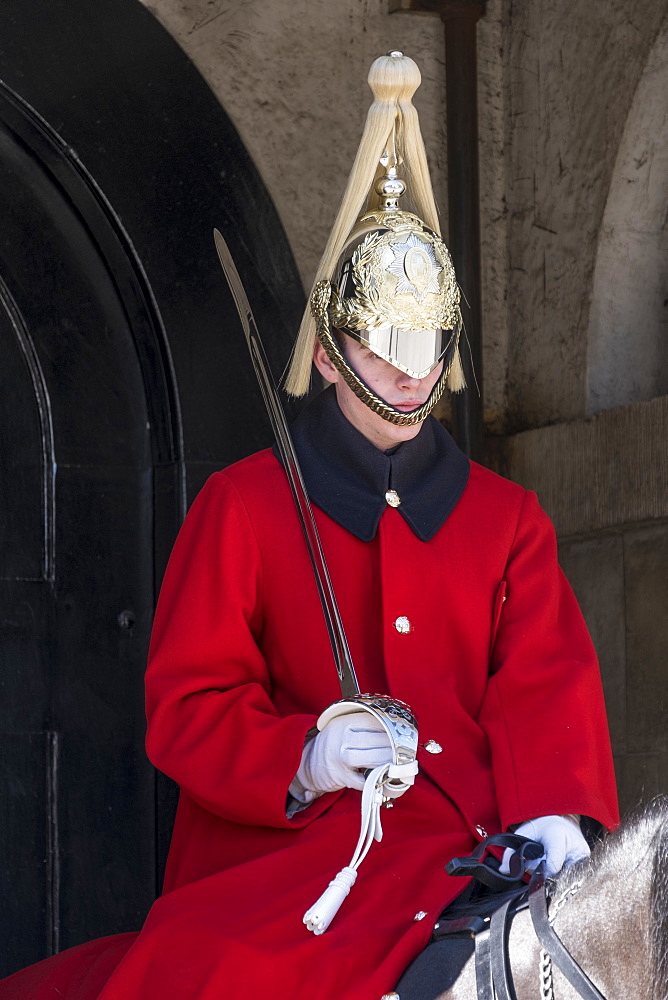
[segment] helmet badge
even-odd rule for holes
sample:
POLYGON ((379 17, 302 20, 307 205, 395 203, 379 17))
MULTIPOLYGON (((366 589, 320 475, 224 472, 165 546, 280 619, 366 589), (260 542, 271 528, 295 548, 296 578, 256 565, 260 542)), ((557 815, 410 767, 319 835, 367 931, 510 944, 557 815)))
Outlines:
POLYGON ((412 232, 403 243, 394 243, 391 247, 394 259, 386 268, 387 271, 397 276, 398 280, 394 294, 412 294, 418 303, 422 303, 428 293, 439 294, 438 275, 443 269, 437 260, 431 245, 423 243, 412 232))

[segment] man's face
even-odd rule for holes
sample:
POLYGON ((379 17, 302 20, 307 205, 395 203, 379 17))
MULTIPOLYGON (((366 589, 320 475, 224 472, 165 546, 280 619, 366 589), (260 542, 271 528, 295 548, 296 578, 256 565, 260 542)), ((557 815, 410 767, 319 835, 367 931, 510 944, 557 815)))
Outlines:
MULTIPOLYGON (((405 374, 350 337, 345 334, 342 352, 349 365, 372 390, 381 399, 396 409, 406 412, 414 410, 427 400, 442 371, 443 361, 425 378, 419 379, 405 374)), ((422 422, 407 426, 401 426, 393 424, 374 412, 354 394, 327 356, 321 344, 317 342, 314 354, 314 363, 325 379, 335 385, 338 403, 344 415, 368 440, 381 450, 386 450, 415 437, 421 428, 422 422)))

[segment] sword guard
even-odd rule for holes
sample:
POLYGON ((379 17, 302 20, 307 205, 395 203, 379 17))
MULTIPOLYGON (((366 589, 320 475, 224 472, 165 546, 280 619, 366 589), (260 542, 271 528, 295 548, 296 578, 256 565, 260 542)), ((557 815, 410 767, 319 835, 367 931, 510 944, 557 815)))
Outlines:
POLYGON ((417 721, 409 706, 403 701, 382 694, 369 693, 341 699, 333 703, 324 710, 317 721, 317 730, 322 730, 329 721, 338 716, 355 712, 368 712, 382 724, 388 736, 392 748, 393 764, 410 764, 415 760, 418 747, 418 732, 417 721))

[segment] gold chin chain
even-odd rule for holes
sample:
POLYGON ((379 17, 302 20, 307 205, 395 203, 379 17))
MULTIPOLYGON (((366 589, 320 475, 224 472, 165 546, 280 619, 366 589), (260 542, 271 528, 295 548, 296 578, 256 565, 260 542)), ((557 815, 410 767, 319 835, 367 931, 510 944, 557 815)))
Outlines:
POLYGON ((331 362, 343 377, 347 385, 362 402, 383 418, 398 426, 411 426, 424 420, 433 409, 441 397, 446 387, 446 381, 456 355, 456 349, 459 338, 459 329, 454 332, 446 353, 450 352, 450 360, 425 403, 412 412, 404 413, 391 406, 373 393, 348 365, 331 334, 328 315, 328 308, 332 290, 330 281, 322 280, 315 284, 311 299, 311 307, 316 323, 317 336, 331 362))

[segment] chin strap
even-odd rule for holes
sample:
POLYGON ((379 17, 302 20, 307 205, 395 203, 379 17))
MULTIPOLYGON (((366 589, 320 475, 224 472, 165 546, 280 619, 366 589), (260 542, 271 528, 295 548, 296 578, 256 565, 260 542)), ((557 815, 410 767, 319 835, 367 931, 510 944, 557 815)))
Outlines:
POLYGON ((370 771, 367 776, 362 794, 360 835, 351 861, 335 877, 314 905, 305 913, 303 920, 308 930, 318 935, 325 932, 356 881, 358 869, 368 852, 374 840, 381 841, 383 834, 380 813, 380 809, 386 799, 387 783, 392 782, 390 795, 394 797, 409 788, 418 769, 416 760, 403 764, 383 764, 370 771))

